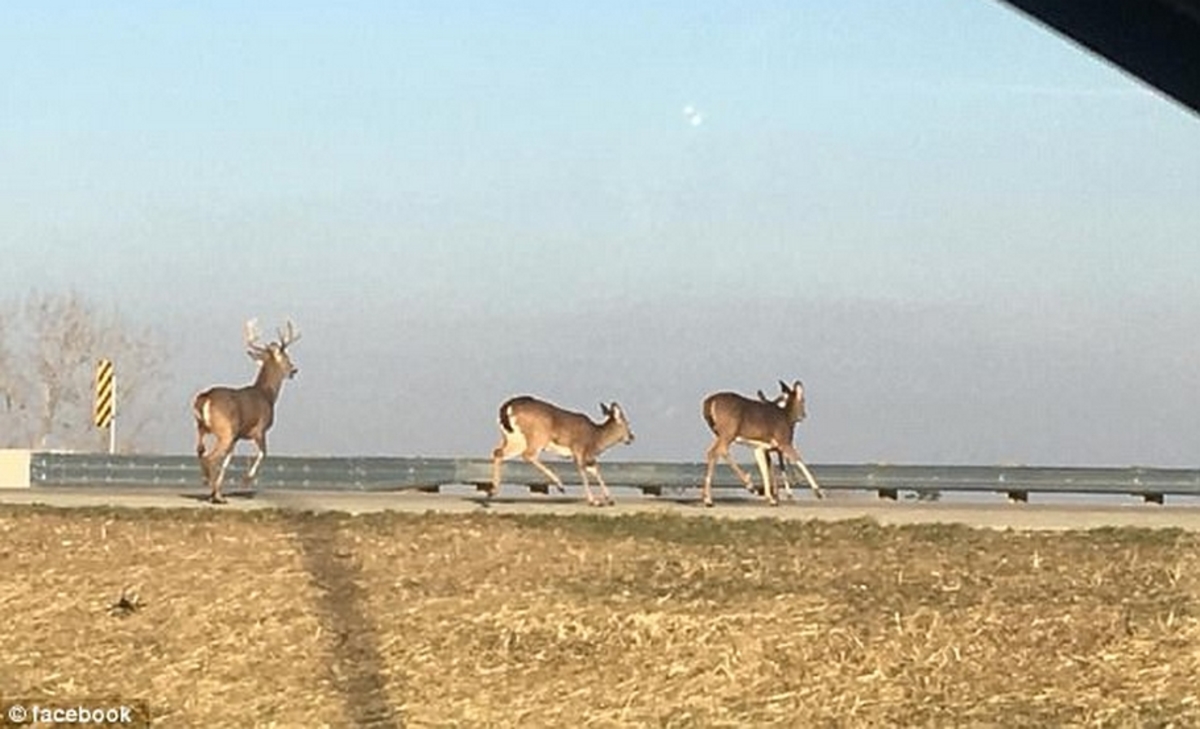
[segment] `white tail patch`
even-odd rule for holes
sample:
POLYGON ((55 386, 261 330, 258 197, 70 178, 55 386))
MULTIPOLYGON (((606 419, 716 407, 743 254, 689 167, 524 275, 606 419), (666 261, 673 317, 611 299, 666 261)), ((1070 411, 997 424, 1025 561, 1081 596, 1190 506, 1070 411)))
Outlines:
POLYGON ((203 424, 205 428, 211 428, 211 400, 207 397, 201 395, 196 398, 201 401, 198 408, 193 411, 198 420, 203 424))
POLYGON ((507 457, 521 453, 527 448, 528 441, 523 431, 514 426, 513 432, 505 432, 503 449, 507 457))

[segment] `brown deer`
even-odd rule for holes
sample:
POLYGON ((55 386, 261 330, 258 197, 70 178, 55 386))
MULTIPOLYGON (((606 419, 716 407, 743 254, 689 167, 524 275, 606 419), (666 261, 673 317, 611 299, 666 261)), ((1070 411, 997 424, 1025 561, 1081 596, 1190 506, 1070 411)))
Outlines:
POLYGON ((279 340, 265 345, 259 343, 254 320, 246 322, 244 336, 249 356, 260 364, 254 384, 238 388, 217 386, 201 391, 193 400, 193 411, 197 428, 197 452, 203 476, 211 491, 212 503, 226 503, 220 488, 237 443, 242 440, 251 440, 258 451, 243 479, 243 485, 250 487, 267 452, 266 434, 274 422, 274 411, 284 380, 293 378, 298 372, 286 349, 300 338, 288 320, 285 330, 279 330, 279 340), (205 438, 211 434, 215 441, 206 453, 205 438))
POLYGON ((755 491, 752 479, 737 464, 729 454, 729 446, 736 442, 754 447, 756 461, 764 482, 764 495, 772 505, 779 503, 771 486, 767 453, 773 449, 778 450, 786 462, 795 464, 802 473, 817 497, 824 496, 793 444, 795 424, 806 417, 803 384, 797 380, 791 387, 780 380, 784 401, 780 406, 771 401, 752 400, 734 392, 719 392, 706 397, 702 406, 703 416, 716 437, 706 454, 707 467, 703 490, 704 506, 712 506, 711 481, 717 458, 724 457, 749 491, 755 491))
POLYGON ((566 493, 561 479, 537 458, 545 448, 564 457, 571 457, 578 468, 589 505, 613 504, 613 500, 599 470, 597 459, 601 453, 617 443, 631 444, 635 439, 623 410, 617 403, 599 405, 606 419, 598 425, 584 414, 565 410, 532 396, 518 396, 505 401, 499 409, 499 423, 502 439, 493 452, 492 483, 488 496, 494 496, 499 490, 502 462, 518 454, 544 474, 554 483, 559 493, 566 493), (603 500, 596 500, 589 484, 588 474, 595 477, 603 493, 603 500))
MULTIPOLYGON (((771 456, 775 455, 778 468, 778 472, 788 499, 793 501, 794 497, 784 458, 781 451, 772 447, 767 452, 767 459, 771 476, 773 480, 776 474, 774 466, 771 462, 771 456)), ((773 398, 768 398, 760 388, 757 392, 759 400, 765 403, 769 403, 782 408, 787 398, 786 390, 773 398)))

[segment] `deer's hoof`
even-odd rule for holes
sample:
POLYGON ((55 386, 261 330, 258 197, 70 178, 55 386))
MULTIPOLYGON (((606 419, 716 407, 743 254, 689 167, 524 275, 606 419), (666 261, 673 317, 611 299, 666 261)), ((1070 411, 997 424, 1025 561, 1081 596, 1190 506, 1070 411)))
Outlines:
POLYGON ((710 499, 706 499, 702 502, 704 507, 708 508, 712 508, 714 506, 714 502, 710 499))
POLYGON ((227 503, 227 499, 223 496, 214 494, 210 496, 210 503, 219 505, 227 503))

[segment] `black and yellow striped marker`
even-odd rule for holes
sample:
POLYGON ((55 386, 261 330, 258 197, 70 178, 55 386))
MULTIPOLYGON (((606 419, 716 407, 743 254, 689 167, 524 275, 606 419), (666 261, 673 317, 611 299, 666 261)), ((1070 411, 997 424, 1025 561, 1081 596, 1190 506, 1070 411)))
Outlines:
POLYGON ((101 359, 98 364, 95 377, 95 392, 94 423, 99 428, 106 428, 111 426, 114 414, 115 406, 114 379, 114 367, 112 361, 107 359, 101 359))

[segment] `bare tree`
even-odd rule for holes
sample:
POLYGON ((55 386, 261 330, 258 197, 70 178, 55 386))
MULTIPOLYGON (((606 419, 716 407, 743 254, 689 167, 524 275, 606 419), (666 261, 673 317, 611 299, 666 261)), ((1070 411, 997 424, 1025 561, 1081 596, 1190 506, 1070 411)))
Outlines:
POLYGON ((82 416, 90 393, 86 383, 88 366, 94 351, 91 314, 79 295, 73 292, 63 297, 33 293, 25 302, 24 319, 30 328, 33 374, 38 387, 39 404, 32 446, 36 448, 50 447, 52 434, 66 442, 74 440, 74 434, 87 428, 88 421, 82 416))
MULTIPOLYGON (((16 367, 12 349, 15 338, 14 325, 18 318, 14 307, 7 305, 0 305, 0 421, 7 425, 12 424, 14 416, 24 408, 24 404, 20 399, 25 388, 19 369, 16 367)), ((0 432, 0 442, 8 440, 10 436, 6 432, 10 427, 0 432)))
POLYGON ((4 413, 4 427, 0 432, 0 445, 40 448, 99 449, 106 443, 106 435, 92 424, 95 367, 100 357, 113 360, 117 374, 118 430, 120 451, 136 450, 137 439, 158 415, 150 405, 166 383, 164 346, 152 329, 132 327, 116 309, 105 309, 74 291, 63 294, 48 294, 34 291, 21 302, 0 308, 0 412, 4 413))

